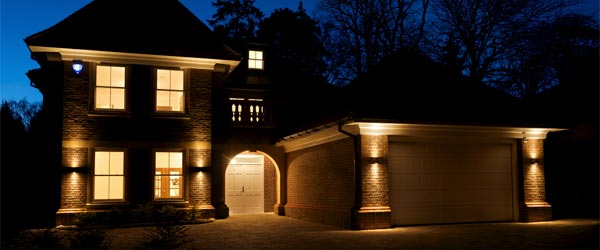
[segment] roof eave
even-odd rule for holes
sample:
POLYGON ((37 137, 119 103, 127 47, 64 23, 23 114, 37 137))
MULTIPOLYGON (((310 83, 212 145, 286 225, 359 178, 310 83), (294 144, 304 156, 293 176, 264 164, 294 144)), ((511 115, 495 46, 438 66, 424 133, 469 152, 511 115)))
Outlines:
POLYGON ((128 64, 155 65, 153 66, 173 67, 194 68, 199 69, 214 70, 215 65, 228 65, 231 71, 236 68, 241 60, 212 58, 189 57, 179 56, 157 55, 147 54, 131 53, 78 49, 38 46, 29 45, 30 53, 59 53, 63 61, 81 60, 86 62, 128 64))

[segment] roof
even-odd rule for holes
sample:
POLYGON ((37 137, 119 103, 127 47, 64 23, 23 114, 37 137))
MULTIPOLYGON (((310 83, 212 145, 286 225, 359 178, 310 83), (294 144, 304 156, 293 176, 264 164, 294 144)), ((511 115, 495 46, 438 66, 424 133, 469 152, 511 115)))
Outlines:
POLYGON ((345 100, 347 113, 352 114, 353 120, 377 120, 406 123, 437 124, 478 125, 489 126, 536 126, 521 107, 520 101, 516 98, 505 93, 482 84, 467 81, 455 75, 452 70, 441 64, 432 61, 417 51, 402 50, 385 58, 365 75, 360 76, 348 85, 345 100))
POLYGON ((177 0, 146 1, 132 0, 95 0, 85 6, 53 26, 24 39, 28 46, 37 46, 115 52, 188 57, 233 60, 241 60, 241 56, 227 46, 200 20, 181 3, 177 0))

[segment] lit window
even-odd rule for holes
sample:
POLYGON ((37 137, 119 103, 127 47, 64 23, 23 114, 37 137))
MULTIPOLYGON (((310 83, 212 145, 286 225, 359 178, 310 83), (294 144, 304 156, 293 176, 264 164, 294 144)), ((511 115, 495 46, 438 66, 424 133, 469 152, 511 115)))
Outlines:
POLYGON ((125 110, 125 67, 119 66, 99 66, 96 67, 96 76, 95 99, 95 109, 104 109, 125 110))
POLYGON ((156 152, 155 159, 156 163, 155 174, 155 198, 160 199, 179 198, 183 197, 183 152, 156 152))
POLYGON ((184 112, 185 97, 184 92, 184 74, 183 70, 175 70, 157 69, 157 77, 156 106, 156 110, 159 111, 184 112))
POLYGON ((96 151, 95 153, 93 185, 94 189, 94 200, 122 200, 124 192, 124 152, 106 151, 96 151))
POLYGON ((264 65, 263 52, 261 51, 250 50, 249 52, 248 63, 249 69, 264 69, 264 65))

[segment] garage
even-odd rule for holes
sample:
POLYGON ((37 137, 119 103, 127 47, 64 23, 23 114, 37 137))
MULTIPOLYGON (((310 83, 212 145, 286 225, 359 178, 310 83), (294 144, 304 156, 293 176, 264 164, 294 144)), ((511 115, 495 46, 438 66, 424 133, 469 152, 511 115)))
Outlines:
POLYGON ((516 178, 514 165, 514 145, 511 141, 491 142, 456 142, 451 140, 441 141, 390 141, 389 148, 390 205, 392 212, 392 225, 408 225, 471 222, 512 221, 516 219, 516 178))

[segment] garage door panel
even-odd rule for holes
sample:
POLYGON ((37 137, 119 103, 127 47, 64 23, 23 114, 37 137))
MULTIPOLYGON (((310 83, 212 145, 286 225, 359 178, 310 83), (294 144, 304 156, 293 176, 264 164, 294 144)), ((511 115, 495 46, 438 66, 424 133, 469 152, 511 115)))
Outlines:
POLYGON ((438 143, 406 142, 392 142, 389 149, 390 203, 392 210, 392 223, 396 225, 409 224, 419 224, 513 220, 512 159, 510 144, 461 143, 447 142, 438 143))
POLYGON ((443 194, 437 190, 427 191, 424 190, 420 191, 403 192, 403 194, 393 197, 397 200, 395 201, 398 207, 408 208, 415 207, 441 206, 443 201, 443 194))

